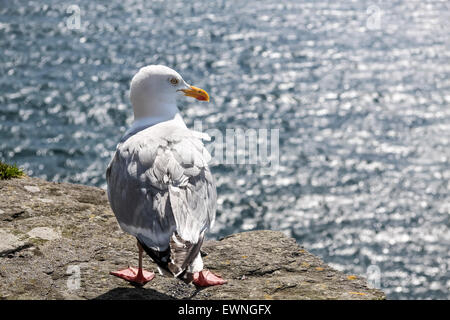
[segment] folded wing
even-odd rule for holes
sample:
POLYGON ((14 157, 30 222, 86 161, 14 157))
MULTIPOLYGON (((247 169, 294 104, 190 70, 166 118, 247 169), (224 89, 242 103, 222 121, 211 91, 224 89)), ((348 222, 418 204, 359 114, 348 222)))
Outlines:
POLYGON ((107 170, 108 195, 111 206, 122 229, 136 237, 141 242, 148 253, 161 265, 177 275, 184 271, 198 254, 205 233, 214 222, 216 206, 216 187, 207 163, 211 157, 196 134, 188 129, 162 123, 135 133, 121 141, 107 170))

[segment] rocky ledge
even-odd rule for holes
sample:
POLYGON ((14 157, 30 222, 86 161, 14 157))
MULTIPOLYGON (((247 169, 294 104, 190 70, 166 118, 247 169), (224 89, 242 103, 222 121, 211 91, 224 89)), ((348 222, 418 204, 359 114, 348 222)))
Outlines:
MULTIPOLYGON (((384 292, 369 288, 365 279, 334 270, 318 258, 281 233, 274 231, 256 231, 234 234, 217 241, 206 241, 203 248, 207 255, 204 259, 206 267, 229 281, 225 285, 200 289, 172 278, 156 275, 155 279, 141 288, 134 287, 115 277, 109 275, 109 271, 137 264, 137 253, 134 239, 120 230, 108 203, 104 190, 98 188, 65 183, 54 183, 35 178, 26 177, 0 181, 0 299, 385 299, 384 292)), ((156 271, 156 266, 149 258, 144 260, 145 269, 156 271)))

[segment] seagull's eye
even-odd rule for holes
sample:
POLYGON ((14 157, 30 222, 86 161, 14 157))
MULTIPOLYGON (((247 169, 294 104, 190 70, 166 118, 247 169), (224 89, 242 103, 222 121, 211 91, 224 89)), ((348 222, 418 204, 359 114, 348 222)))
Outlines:
POLYGON ((179 80, 177 78, 173 77, 169 79, 169 81, 171 84, 175 86, 179 84, 179 80))

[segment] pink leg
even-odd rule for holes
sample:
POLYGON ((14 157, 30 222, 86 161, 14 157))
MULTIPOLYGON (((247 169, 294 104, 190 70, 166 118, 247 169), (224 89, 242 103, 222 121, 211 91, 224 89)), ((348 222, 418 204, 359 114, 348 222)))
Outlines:
POLYGON ((114 272, 110 272, 110 274, 118 277, 130 282, 140 285, 144 285, 155 277, 154 273, 142 269, 142 256, 143 250, 138 241, 139 257, 139 267, 137 268, 129 267, 129 268, 114 272))
POLYGON ((194 273, 193 277, 194 277, 193 283, 197 286, 203 287, 219 285, 225 284, 227 281, 221 278, 221 277, 214 274, 211 271, 207 270, 202 270, 202 271, 194 273))

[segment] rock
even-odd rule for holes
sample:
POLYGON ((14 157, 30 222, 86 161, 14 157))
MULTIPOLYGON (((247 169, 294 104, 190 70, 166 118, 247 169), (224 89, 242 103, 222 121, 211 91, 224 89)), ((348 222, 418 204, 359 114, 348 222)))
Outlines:
POLYGON ((32 238, 37 238, 45 240, 55 240, 61 238, 60 234, 56 232, 52 229, 47 227, 37 227, 28 232, 27 235, 31 237, 32 238))
POLYGON ((50 203, 54 201, 51 199, 39 198, 38 200, 44 203, 50 203))
MULTIPOLYGON (((207 240, 202 249, 207 254, 204 258, 205 267, 227 279, 228 284, 199 290, 176 279, 158 275, 142 288, 136 288, 118 278, 108 275, 111 271, 137 264, 137 252, 135 239, 121 231, 111 210, 104 190, 97 188, 72 184, 47 182, 39 179, 27 177, 0 181, 0 210, 4 212, 0 237, 0 299, 175 299, 385 299, 382 291, 368 288, 366 280, 358 276, 349 276, 330 267, 281 232, 264 230, 234 234, 219 240, 207 240), (24 186, 33 186, 40 190, 39 198, 32 197, 24 186), (44 202, 39 199, 50 199, 44 202)), ((147 256, 144 260, 144 268, 157 273, 156 265, 147 256)))
POLYGON ((41 191, 40 190, 39 187, 33 186, 24 186, 24 189, 32 193, 36 193, 41 191))
POLYGON ((3 256, 9 253, 16 251, 25 246, 25 243, 22 241, 17 237, 11 233, 5 230, 1 229, 0 230, 0 256, 3 256))

